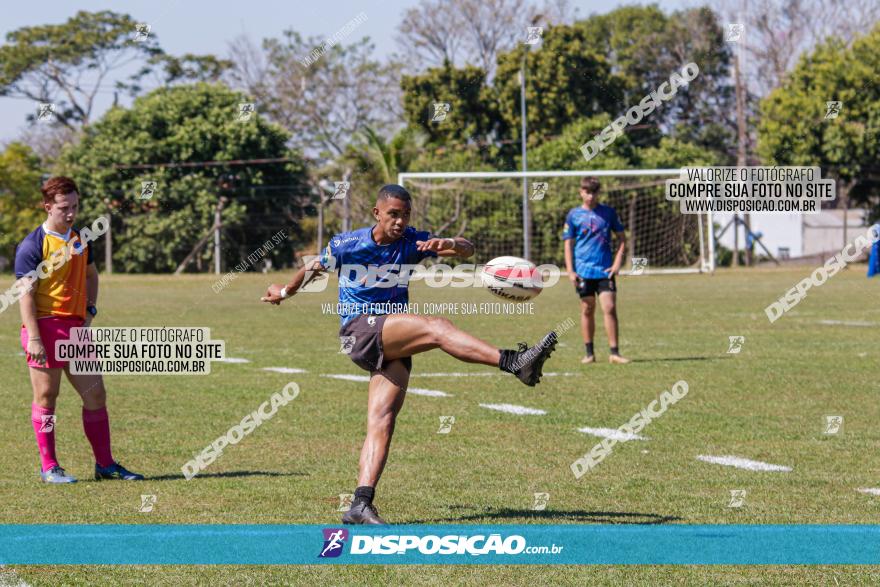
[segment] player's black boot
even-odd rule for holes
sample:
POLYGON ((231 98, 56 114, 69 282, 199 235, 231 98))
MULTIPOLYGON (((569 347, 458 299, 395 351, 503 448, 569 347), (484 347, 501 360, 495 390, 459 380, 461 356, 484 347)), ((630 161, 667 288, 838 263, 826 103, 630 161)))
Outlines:
POLYGON ((519 350, 515 351, 509 350, 502 350, 499 368, 504 371, 512 373, 518 377, 523 383, 529 386, 535 386, 543 375, 542 368, 544 363, 550 356, 555 349, 558 339, 555 331, 551 331, 536 345, 530 348, 524 343, 519 343, 519 350))
POLYGON ((377 508, 373 504, 363 500, 355 500, 348 511, 343 514, 342 519, 343 524, 367 524, 384 525, 387 523, 379 516, 377 508))

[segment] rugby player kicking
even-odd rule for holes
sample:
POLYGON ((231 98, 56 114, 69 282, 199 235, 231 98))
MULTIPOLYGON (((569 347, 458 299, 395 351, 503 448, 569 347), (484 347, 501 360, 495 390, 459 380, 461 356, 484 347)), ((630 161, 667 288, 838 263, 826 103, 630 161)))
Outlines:
POLYGON ((380 188, 373 211, 376 225, 334 236, 321 257, 300 269, 286 286, 271 284, 261 301, 276 304, 291 296, 323 271, 337 271, 339 275, 339 294, 341 326, 339 333, 343 349, 358 366, 370 372, 366 437, 360 456, 358 483, 350 509, 341 517, 344 524, 385 524, 373 504, 374 493, 387 459, 396 417, 402 407, 412 365, 412 355, 438 348, 461 361, 493 366, 513 374, 529 387, 539 383, 544 363, 554 350, 557 342, 556 332, 551 331, 533 348, 521 342, 518 350, 501 350, 457 328, 446 318, 391 312, 408 303, 408 288, 399 281, 391 287, 379 287, 382 281, 363 277, 363 270, 392 266, 414 265, 429 257, 472 257, 475 247, 465 238, 437 238, 408 226, 411 210, 411 196, 402 186, 390 184, 380 188), (352 270, 358 276, 351 280, 352 270))
POLYGON ((143 476, 127 470, 114 460, 111 450, 109 418, 106 406, 106 392, 101 375, 72 374, 68 362, 56 360, 55 341, 70 339, 70 328, 88 326, 97 314, 98 275, 91 246, 82 243, 79 232, 73 229, 79 202, 78 188, 72 179, 65 177, 52 177, 42 185, 43 207, 47 213, 46 221, 22 240, 15 251, 15 273, 20 286, 27 286, 28 292, 19 300, 22 322, 21 343, 25 352, 33 391, 32 422, 41 459, 41 480, 47 483, 72 483, 77 481, 60 466, 55 452, 56 403, 60 388, 62 370, 83 400, 82 419, 85 434, 92 447, 95 459, 95 479, 143 480, 143 476), (38 276, 35 284, 28 274, 36 270, 38 276), (46 271, 37 270, 42 263, 46 271))
POLYGON ((585 364, 595 363, 594 346, 596 297, 597 292, 604 317, 604 325, 610 347, 609 362, 613 364, 625 364, 631 362, 619 354, 618 339, 618 319, 616 305, 616 276, 622 266, 626 243, 624 228, 614 208, 599 203, 600 182, 592 177, 585 177, 581 179, 580 194, 583 204, 571 209, 566 216, 563 235, 564 240, 566 269, 581 301, 581 329, 585 347, 585 355, 581 362, 585 364), (612 232, 616 234, 619 244, 612 262, 611 239, 612 232))

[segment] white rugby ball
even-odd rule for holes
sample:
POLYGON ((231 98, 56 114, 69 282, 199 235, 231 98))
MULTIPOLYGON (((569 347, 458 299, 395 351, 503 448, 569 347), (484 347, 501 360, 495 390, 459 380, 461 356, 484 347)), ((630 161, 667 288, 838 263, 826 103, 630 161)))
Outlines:
POLYGON ((532 299, 542 291, 543 281, 534 264, 526 259, 510 256, 503 256, 492 259, 484 266, 481 273, 481 279, 484 286, 494 295, 507 300, 520 302, 532 299))

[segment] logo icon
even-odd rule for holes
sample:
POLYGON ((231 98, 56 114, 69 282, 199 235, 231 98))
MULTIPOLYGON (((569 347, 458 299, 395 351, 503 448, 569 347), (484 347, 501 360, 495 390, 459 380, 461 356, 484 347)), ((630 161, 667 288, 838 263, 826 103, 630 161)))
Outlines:
POLYGON ((728 23, 727 28, 727 34, 725 40, 728 42, 739 42, 741 39, 744 32, 744 25, 740 23, 728 23))
POLYGON ((839 114, 841 109, 842 103, 841 101, 826 101, 826 113, 824 117, 826 119, 833 119, 837 118, 839 114))
POLYGON ((529 199, 534 201, 535 200, 543 200, 549 185, 547 182, 532 182, 532 193, 529 199))
POLYGON ((338 200, 343 199, 347 196, 350 189, 350 182, 334 182, 335 188, 334 194, 331 199, 338 200))
POLYGON ((534 45, 538 43, 541 39, 543 34, 543 27, 527 27, 527 38, 524 44, 530 45, 534 45))
POLYGON ((352 351, 356 341, 356 336, 340 336, 341 347, 339 353, 346 354, 350 354, 352 351))
POLYGON ((41 424, 39 430, 40 433, 48 433, 53 432, 56 422, 56 414, 45 414, 40 416, 41 420, 41 424))
POLYGON ((354 495, 349 493, 338 494, 340 502, 337 511, 342 512, 348 511, 351 507, 354 495))
POLYGON ((47 122, 53 120, 55 116, 55 103, 39 103, 37 111, 37 120, 43 122, 47 122))
POLYGON ((745 341, 745 336, 729 336, 729 346, 727 352, 729 354, 739 354, 745 341))
POLYGON ((141 190, 140 199, 147 200, 151 199, 155 192, 157 186, 157 182, 153 181, 142 181, 141 184, 142 188, 141 190))
POLYGON ((531 509, 535 511, 541 511, 545 510, 549 501, 550 495, 549 493, 537 492, 539 493, 534 493, 534 501, 533 505, 531 509))
POLYGON ((151 25, 146 23, 139 23, 135 25, 135 29, 134 42, 142 42, 146 40, 149 36, 151 29, 151 25))
POLYGON ((646 269, 648 265, 648 258, 640 258, 632 257, 632 264, 631 275, 642 275, 646 269))
POLYGON ((141 495, 141 504, 138 509, 139 512, 144 513, 148 513, 153 511, 157 499, 156 495, 141 495))
POLYGON ((367 318, 367 322, 369 326, 374 326, 376 323, 376 317, 371 315, 367 318))
POLYGON ((450 111, 451 107, 449 103, 433 103, 434 111, 433 116, 430 122, 441 122, 446 120, 447 115, 450 111))
POLYGON ((834 415, 826 415, 825 418, 825 428, 824 433, 828 435, 833 434, 837 434, 842 431, 844 420, 844 416, 834 415))
POLYGON ((437 432, 439 434, 448 434, 451 430, 455 422, 455 416, 439 416, 440 426, 437 432))
POLYGON ((343 550, 344 544, 350 535, 348 529, 322 529, 324 540, 322 550, 318 558, 332 558, 339 557, 343 550))
POLYGON ((734 489, 730 491, 731 497, 728 506, 730 508, 738 508, 743 506, 747 492, 741 489, 734 489))
POLYGON ((239 103, 237 122, 246 122, 250 120, 255 112, 255 107, 254 103, 239 103))

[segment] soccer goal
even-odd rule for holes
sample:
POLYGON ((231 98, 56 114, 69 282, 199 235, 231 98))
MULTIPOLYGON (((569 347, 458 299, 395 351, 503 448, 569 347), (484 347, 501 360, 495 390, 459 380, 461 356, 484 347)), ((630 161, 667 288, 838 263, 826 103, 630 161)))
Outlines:
POLYGON ((552 263, 564 268, 563 226, 567 211, 582 204, 579 194, 580 178, 588 175, 598 178, 602 185, 598 201, 615 208, 625 227, 628 242, 623 274, 704 273, 714 271, 714 244, 711 213, 681 214, 678 203, 665 200, 665 180, 680 176, 680 169, 642 169, 638 170, 494 172, 407 172, 398 174, 398 183, 406 187, 413 196, 413 224, 444 236, 467 236, 476 246, 478 264, 498 256, 511 255, 526 257, 537 264, 552 263))

